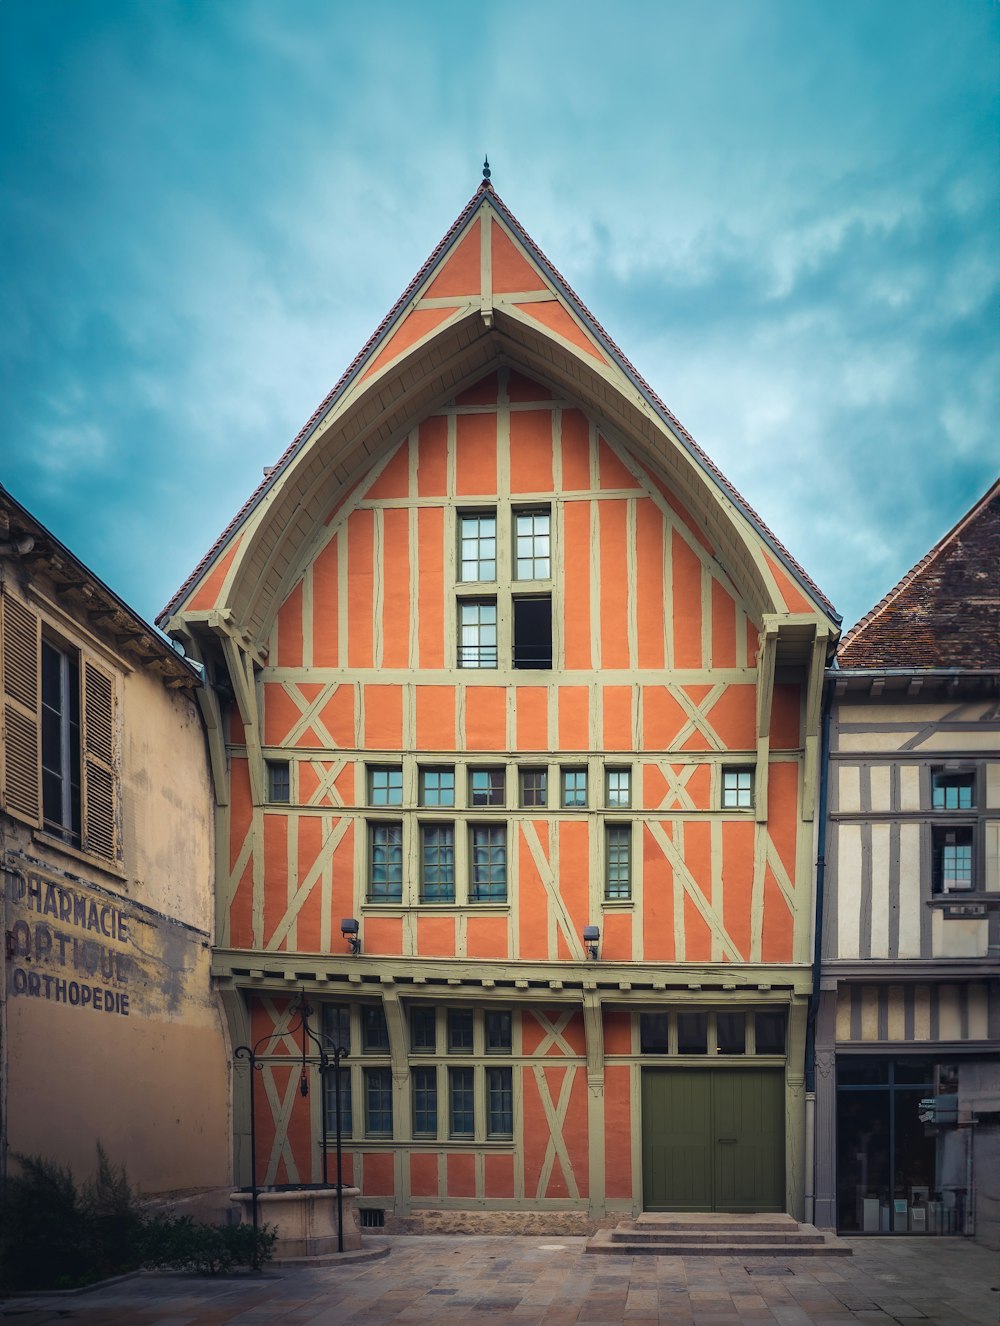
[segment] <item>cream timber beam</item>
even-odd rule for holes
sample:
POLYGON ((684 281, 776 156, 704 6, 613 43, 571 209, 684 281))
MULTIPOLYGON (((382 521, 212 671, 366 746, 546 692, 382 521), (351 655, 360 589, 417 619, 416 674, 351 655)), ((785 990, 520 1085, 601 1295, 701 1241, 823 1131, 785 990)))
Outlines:
POLYGON ((203 653, 199 642, 191 632, 184 631, 183 636, 186 652, 202 667, 204 674, 203 683, 195 693, 206 731, 215 800, 217 807, 229 805, 229 789, 228 768, 222 712, 217 693, 209 682, 203 653))
POLYGON ((811 821, 814 817, 817 778, 819 770, 819 741, 820 715, 827 657, 830 643, 830 631, 824 626, 818 624, 814 640, 807 681, 804 729, 804 753, 802 815, 804 820, 811 821))
POLYGON ((756 701, 756 722, 755 729, 757 754, 756 775, 754 793, 755 820, 763 824, 768 818, 768 791, 769 745, 772 706, 775 677, 775 665, 779 627, 777 619, 771 615, 766 615, 758 649, 756 701))
POLYGON ((215 628, 219 637, 240 715, 244 727, 251 795, 254 806, 260 806, 265 802, 264 768, 261 740, 261 728, 253 659, 235 634, 226 629, 215 628))
POLYGON ((603 1095, 604 1089, 604 1050, 601 999, 599 991, 585 989, 582 993, 583 1015, 586 1044, 588 1086, 591 1092, 603 1095))

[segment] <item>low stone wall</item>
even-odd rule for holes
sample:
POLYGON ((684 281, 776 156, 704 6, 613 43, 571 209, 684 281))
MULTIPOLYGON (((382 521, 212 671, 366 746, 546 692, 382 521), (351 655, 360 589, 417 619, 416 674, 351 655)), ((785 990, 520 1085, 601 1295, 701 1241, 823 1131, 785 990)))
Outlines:
POLYGON ((430 1210, 413 1212, 405 1216, 395 1216, 386 1211, 384 1234, 452 1235, 459 1234, 477 1235, 590 1236, 600 1227, 613 1227, 618 1220, 594 1221, 583 1212, 561 1211, 493 1211, 430 1210))

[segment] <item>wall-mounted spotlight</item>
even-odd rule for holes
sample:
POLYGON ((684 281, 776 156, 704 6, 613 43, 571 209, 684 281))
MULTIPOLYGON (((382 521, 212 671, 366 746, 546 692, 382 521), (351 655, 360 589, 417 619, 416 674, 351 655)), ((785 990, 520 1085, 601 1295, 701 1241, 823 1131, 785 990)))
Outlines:
POLYGON ((586 925, 583 929, 583 939, 586 950, 590 959, 597 959, 600 937, 600 930, 598 926, 592 925, 586 925))
POLYGON ((353 918, 343 918, 341 924, 341 929, 342 935, 348 942, 350 946, 350 950, 352 954, 359 954, 361 950, 361 941, 359 935, 359 923, 357 919, 353 918))

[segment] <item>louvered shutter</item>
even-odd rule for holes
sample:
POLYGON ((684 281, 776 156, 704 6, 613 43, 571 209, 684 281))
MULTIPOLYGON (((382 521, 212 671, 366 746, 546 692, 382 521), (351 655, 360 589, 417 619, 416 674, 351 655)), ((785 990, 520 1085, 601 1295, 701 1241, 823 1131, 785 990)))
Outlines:
POLYGON ((83 846, 88 852, 108 858, 116 858, 118 849, 116 815, 117 784, 114 755, 114 686, 112 678, 88 659, 84 659, 83 687, 83 824, 83 846))
POLYGON ((3 719, 2 803, 9 813, 40 827, 40 624, 35 614, 18 599, 3 593, 0 597, 0 620, 2 671, 3 719))

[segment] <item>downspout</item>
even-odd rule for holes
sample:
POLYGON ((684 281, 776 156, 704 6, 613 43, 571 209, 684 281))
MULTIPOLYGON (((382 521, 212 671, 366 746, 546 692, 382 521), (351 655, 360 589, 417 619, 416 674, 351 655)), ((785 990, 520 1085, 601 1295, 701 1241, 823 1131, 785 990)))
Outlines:
POLYGON ((805 1173, 804 1214, 806 1223, 814 1224, 815 1206, 815 1182, 816 1028, 820 999, 825 883, 830 730, 832 689, 828 683, 824 688, 821 716, 820 773, 817 818, 817 840, 814 943, 812 985, 807 1016, 805 1059, 805 1173))

